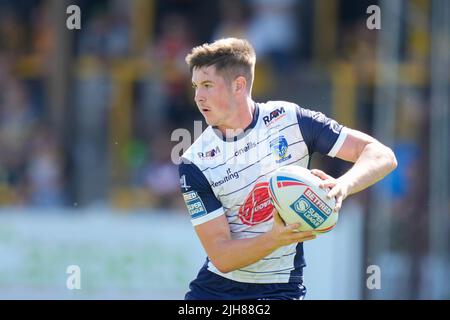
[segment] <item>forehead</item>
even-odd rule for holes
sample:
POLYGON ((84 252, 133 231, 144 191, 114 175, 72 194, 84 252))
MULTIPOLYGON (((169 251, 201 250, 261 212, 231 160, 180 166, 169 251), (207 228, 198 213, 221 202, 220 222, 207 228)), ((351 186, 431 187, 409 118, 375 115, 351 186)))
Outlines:
POLYGON ((216 82, 224 79, 217 73, 216 68, 215 66, 204 66, 206 67, 195 68, 193 69, 192 74, 192 82, 195 83, 199 83, 205 81, 212 81, 216 82))

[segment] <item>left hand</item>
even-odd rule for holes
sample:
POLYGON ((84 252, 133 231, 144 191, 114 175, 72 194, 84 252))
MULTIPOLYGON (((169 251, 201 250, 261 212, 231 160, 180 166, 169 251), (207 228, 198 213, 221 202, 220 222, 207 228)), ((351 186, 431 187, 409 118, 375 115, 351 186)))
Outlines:
POLYGON ((338 213, 341 208, 343 200, 348 196, 348 187, 346 184, 318 169, 311 169, 311 173, 316 176, 323 180, 319 187, 323 189, 331 188, 326 197, 330 198, 335 197, 336 203, 334 211, 338 213))

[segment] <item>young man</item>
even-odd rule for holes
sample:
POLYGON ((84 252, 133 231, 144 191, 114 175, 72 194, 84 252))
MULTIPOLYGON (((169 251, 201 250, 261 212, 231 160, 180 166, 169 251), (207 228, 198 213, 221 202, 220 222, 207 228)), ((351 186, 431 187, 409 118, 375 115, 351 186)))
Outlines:
POLYGON ((342 202, 347 196, 362 190, 380 180, 396 167, 396 160, 392 151, 373 138, 361 132, 344 127, 320 113, 302 108, 295 104, 282 101, 271 101, 264 103, 254 103, 251 94, 256 57, 252 46, 245 40, 228 38, 194 48, 185 59, 191 70, 196 104, 209 126, 184 154, 179 168, 181 189, 196 232, 208 256, 196 279, 192 281, 186 299, 302 299, 306 292, 303 282, 303 242, 315 238, 314 232, 297 232, 298 225, 285 225, 271 204, 267 190, 268 177, 277 167, 294 164, 308 168, 311 155, 317 152, 355 163, 347 173, 336 179, 319 170, 311 171, 323 180, 322 188, 331 188, 328 195, 337 199, 336 210, 340 209, 342 202))

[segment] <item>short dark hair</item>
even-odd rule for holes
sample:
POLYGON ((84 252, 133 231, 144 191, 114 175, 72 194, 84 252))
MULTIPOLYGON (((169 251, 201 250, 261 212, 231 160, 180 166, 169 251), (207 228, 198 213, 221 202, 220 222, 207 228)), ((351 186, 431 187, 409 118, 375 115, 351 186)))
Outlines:
POLYGON ((247 87, 250 92, 253 83, 256 58, 255 52, 253 47, 247 40, 234 38, 224 38, 211 43, 206 43, 200 46, 194 47, 190 53, 186 57, 186 62, 189 66, 191 72, 196 68, 215 66, 217 72, 225 78, 232 80, 239 76, 244 76, 247 81, 247 87))

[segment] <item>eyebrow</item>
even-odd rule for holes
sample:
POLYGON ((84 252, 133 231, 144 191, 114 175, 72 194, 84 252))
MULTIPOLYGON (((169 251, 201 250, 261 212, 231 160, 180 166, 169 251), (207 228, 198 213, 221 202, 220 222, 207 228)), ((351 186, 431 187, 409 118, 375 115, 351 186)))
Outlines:
MULTIPOLYGON (((203 80, 205 81, 201 81, 199 84, 199 85, 203 85, 207 83, 212 83, 210 84, 214 83, 210 80, 203 80)), ((194 81, 193 83, 192 81, 192 85, 195 86, 197 86, 194 81)))

